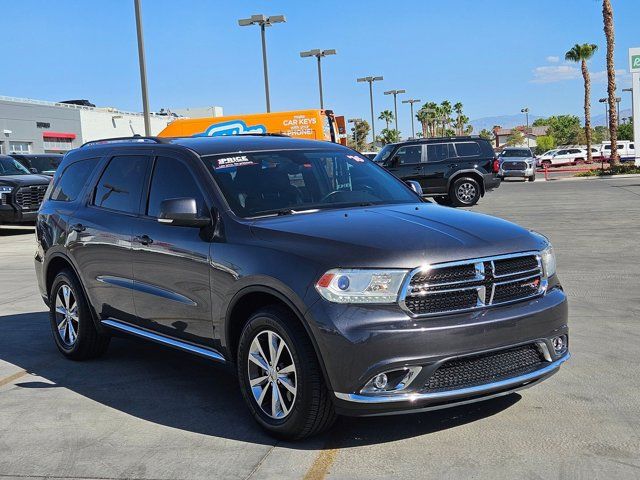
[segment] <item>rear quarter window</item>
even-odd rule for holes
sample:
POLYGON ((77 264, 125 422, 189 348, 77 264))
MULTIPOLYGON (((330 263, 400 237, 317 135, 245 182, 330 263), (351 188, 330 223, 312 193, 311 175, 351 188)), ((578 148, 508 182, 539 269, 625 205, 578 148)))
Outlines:
POLYGON ((479 145, 475 142, 456 142, 455 145, 456 150, 459 157, 477 157, 481 156, 481 150, 479 145))
POLYGON ((87 181, 93 170, 98 160, 97 158, 89 158, 91 159, 79 160, 69 165, 64 169, 52 191, 50 196, 50 200, 59 201, 65 201, 69 202, 75 200, 87 181))

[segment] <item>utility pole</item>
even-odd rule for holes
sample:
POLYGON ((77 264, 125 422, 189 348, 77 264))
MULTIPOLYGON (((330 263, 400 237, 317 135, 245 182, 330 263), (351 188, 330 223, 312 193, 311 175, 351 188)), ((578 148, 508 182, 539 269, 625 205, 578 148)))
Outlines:
POLYGON ((372 142, 373 148, 375 151, 375 144, 376 140, 375 133, 375 120, 373 102, 373 90, 372 88, 373 82, 383 80, 383 76, 369 76, 367 77, 357 78, 357 82, 369 82, 370 101, 371 117, 372 124, 371 122, 372 134, 372 142))
POLYGON ((419 99, 413 99, 403 100, 402 103, 406 104, 410 104, 411 125, 412 137, 413 138, 415 138, 415 134, 414 115, 414 111, 413 104, 422 101, 419 99))
POLYGON ((358 145, 357 128, 358 123, 362 122, 362 119, 358 118, 350 118, 352 119, 348 119, 348 123, 353 123, 354 125, 354 138, 355 146, 354 150, 357 149, 358 145))
POLYGON ((148 99, 147 84, 146 67, 143 36, 142 19, 140 0, 134 0, 134 5, 136 20, 137 38, 139 62, 139 66, 141 82, 142 99, 144 120, 145 136, 151 136, 150 119, 150 115, 148 99))
POLYGON ((605 121, 607 130, 609 129, 608 112, 608 108, 607 101, 608 103, 608 98, 600 98, 599 101, 599 103, 603 103, 605 106, 605 121))
POLYGON ((399 90, 394 90, 386 91, 385 90, 384 95, 393 95, 394 103, 394 112, 395 126, 395 130, 399 132, 398 125, 397 104, 397 95, 399 94, 406 93, 406 90, 402 89, 399 90))
POLYGON ((239 26, 259 25, 261 30, 262 53, 263 61, 263 68, 265 88, 266 106, 267 113, 271 112, 269 82, 266 43, 266 27, 270 26, 276 23, 283 23, 287 21, 284 15, 269 16, 269 17, 262 14, 257 15, 252 15, 250 18, 238 20, 239 26))
POLYGON ((318 80, 319 84, 320 108, 324 110, 323 92, 322 77, 321 62, 321 58, 330 55, 334 55, 337 53, 335 49, 324 50, 316 49, 300 52, 300 56, 301 58, 316 56, 317 60, 318 80))
POLYGON ((526 107, 520 110, 522 114, 523 112, 526 116, 526 128, 525 132, 527 141, 527 147, 530 147, 529 130, 529 109, 530 108, 526 107))

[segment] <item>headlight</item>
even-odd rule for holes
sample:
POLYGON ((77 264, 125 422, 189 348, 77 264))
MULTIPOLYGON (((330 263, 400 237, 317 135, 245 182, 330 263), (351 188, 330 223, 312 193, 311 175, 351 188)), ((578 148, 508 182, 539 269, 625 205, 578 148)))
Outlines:
POLYGON ((380 304, 397 302, 399 292, 403 281, 409 270, 332 269, 325 273, 316 284, 316 290, 327 300, 338 303, 376 303, 380 304))
POLYGON ((556 273, 556 260, 554 251, 552 245, 548 244, 546 248, 541 251, 541 258, 543 267, 545 274, 548 278, 552 276, 556 273))
POLYGON ((13 189, 14 188, 10 186, 6 186, 0 185, 0 193, 10 193, 13 189))

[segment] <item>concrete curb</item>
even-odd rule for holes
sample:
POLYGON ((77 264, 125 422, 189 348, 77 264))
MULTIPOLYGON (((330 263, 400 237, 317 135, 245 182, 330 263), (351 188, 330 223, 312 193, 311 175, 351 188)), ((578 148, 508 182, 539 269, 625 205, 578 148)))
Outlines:
MULTIPOLYGON (((621 174, 619 175, 596 176, 590 177, 576 177, 556 178, 552 178, 547 181, 570 181, 591 180, 605 180, 609 179, 630 178, 635 178, 640 177, 640 174, 621 174)), ((543 178, 541 181, 545 181, 543 178)))

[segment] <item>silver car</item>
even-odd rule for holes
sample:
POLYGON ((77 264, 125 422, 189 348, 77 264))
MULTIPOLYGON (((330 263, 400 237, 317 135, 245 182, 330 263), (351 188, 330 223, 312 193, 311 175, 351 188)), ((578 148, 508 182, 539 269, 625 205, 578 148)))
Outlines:
POLYGON ((536 161, 530 149, 525 147, 506 147, 499 156, 500 162, 500 167, 498 175, 502 178, 513 177, 517 177, 527 179, 532 182, 535 178, 536 161))

